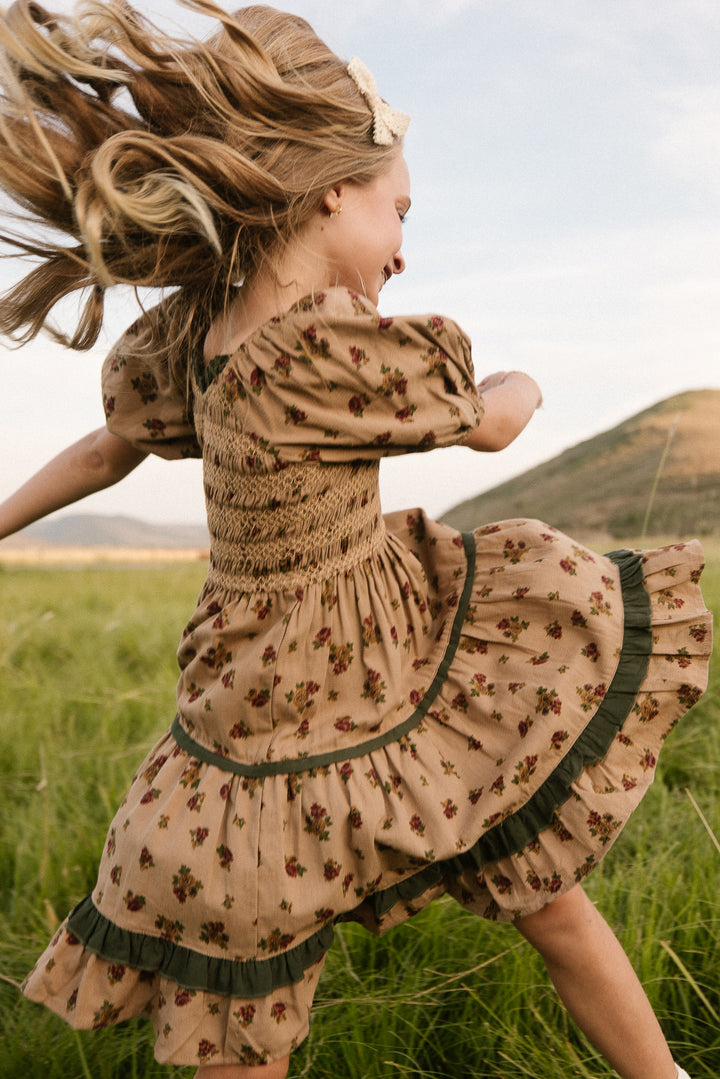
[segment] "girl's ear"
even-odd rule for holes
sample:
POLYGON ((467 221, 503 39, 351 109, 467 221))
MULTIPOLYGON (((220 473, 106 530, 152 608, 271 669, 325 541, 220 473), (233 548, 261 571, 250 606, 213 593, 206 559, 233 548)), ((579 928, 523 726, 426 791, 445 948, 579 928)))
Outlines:
POLYGON ((336 215, 342 210, 343 192, 343 184, 337 184, 326 192, 323 199, 323 206, 330 215, 336 215))

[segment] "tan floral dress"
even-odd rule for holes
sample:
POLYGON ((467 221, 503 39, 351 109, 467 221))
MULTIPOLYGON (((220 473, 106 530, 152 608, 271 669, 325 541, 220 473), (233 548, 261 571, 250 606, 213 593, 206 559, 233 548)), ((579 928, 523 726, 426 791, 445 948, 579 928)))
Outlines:
POLYGON ((25 992, 79 1027, 103 1026, 144 1012, 155 1023, 157 1059, 180 1064, 262 1063, 284 1055, 306 1035, 313 993, 337 922, 353 918, 377 933, 396 925, 444 892, 483 917, 509 920, 536 910, 584 878, 607 852, 651 781, 662 741, 704 688, 712 629, 697 586, 703 560, 697 543, 601 558, 542 522, 519 520, 486 525, 464 536, 414 510, 383 517, 378 500, 379 458, 463 441, 482 417, 467 339, 455 324, 437 317, 383 319, 365 299, 340 288, 307 300, 255 331, 236 352, 192 371, 192 409, 162 367, 131 349, 132 331, 111 353, 103 374, 109 428, 136 444, 169 457, 202 453, 212 550, 207 581, 179 647, 178 716, 142 764, 109 831, 95 890, 72 912, 26 982, 25 992))

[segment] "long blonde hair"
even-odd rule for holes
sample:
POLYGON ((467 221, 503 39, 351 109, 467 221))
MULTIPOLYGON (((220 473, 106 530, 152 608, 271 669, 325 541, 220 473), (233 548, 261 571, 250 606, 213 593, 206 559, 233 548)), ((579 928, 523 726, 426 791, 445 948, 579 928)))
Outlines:
POLYGON ((176 290, 164 311, 164 327, 176 358, 186 354, 197 312, 207 320, 225 304, 232 286, 275 258, 282 247, 321 205, 324 193, 340 180, 370 181, 388 167, 396 148, 373 143, 371 112, 340 58, 321 41, 305 19, 257 4, 228 15, 209 0, 185 0, 186 6, 219 19, 221 27, 207 43, 180 41, 161 31, 121 0, 87 0, 70 18, 49 13, 32 0, 17 0, 0 18, 2 98, 0 102, 0 187, 20 208, 21 230, 0 232, 0 239, 40 262, 0 302, 0 333, 25 342, 45 328, 73 348, 90 348, 102 326, 104 290, 115 283, 176 290), (49 315, 61 297, 85 289, 85 301, 72 336, 52 329, 49 315), (30 236, 27 224, 42 226, 40 238, 30 236), (48 239, 47 228, 63 235, 48 239))

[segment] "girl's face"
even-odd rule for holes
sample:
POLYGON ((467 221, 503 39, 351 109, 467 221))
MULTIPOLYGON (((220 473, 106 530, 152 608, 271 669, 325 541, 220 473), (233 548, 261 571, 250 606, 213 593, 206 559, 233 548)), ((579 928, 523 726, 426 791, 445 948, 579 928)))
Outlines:
POLYGON ((343 183, 326 196, 326 206, 331 211, 342 210, 326 220, 324 228, 329 266, 329 284, 344 286, 358 291, 376 304, 383 284, 395 273, 402 273, 406 265, 401 251, 403 220, 411 205, 409 169, 401 152, 397 153, 389 170, 367 184, 343 183))

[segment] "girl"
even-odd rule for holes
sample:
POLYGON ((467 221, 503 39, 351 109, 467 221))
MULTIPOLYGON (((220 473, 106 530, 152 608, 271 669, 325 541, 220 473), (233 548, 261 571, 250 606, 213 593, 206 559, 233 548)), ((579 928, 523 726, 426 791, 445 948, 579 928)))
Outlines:
POLYGON ((439 316, 383 318, 376 311, 380 289, 406 266, 400 248, 411 188, 401 145, 409 118, 383 102, 366 67, 336 57, 301 19, 256 6, 228 15, 202 0, 191 6, 215 14, 223 27, 207 45, 170 42, 124 4, 91 4, 72 22, 20 0, 2 18, 6 91, 0 169, 4 189, 39 221, 69 235, 68 244, 5 238, 42 261, 5 299, 3 330, 29 339, 44 325, 56 300, 77 288, 90 292, 71 346, 88 347, 101 328, 103 290, 117 282, 175 290, 138 320, 109 354, 102 375, 107 427, 68 449, 7 503, 0 518, 2 533, 118 479, 151 451, 170 458, 202 454, 212 551, 207 580, 179 647, 178 715, 141 766, 109 831, 95 889, 71 913, 26 981, 25 992, 81 1028, 148 1014, 156 1026, 158 1060, 197 1065, 201 1079, 280 1079, 292 1050, 306 1034, 311 1003, 335 923, 352 918, 382 933, 445 892, 478 915, 512 922, 540 952, 569 1011, 623 1079, 674 1079, 680 1073, 620 944, 580 889, 646 791, 666 733, 703 691, 711 625, 696 586, 702 564, 698 545, 599 557, 539 521, 504 521, 463 536, 415 511, 382 517, 376 482, 381 456, 461 442, 475 450, 499 450, 523 429, 541 400, 537 384, 519 372, 500 373, 474 386, 469 342, 457 325, 439 316))

